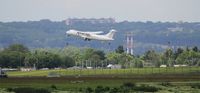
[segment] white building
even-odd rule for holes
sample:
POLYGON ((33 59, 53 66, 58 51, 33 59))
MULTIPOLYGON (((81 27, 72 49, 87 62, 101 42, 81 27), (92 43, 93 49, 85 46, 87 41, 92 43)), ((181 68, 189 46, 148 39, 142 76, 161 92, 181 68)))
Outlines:
POLYGON ((121 69, 123 67, 120 65, 116 65, 118 64, 112 65, 114 64, 110 64, 106 67, 112 69, 121 69))
POLYGON ((160 65, 160 67, 164 68, 168 66, 166 65, 160 65))
POLYGON ((102 18, 98 19, 92 18, 88 19, 84 18, 80 19, 74 18, 73 19, 69 18, 65 21, 66 25, 72 25, 76 23, 81 23, 79 22, 85 23, 98 24, 108 23, 111 24, 116 23, 115 20, 116 19, 110 18, 102 18))

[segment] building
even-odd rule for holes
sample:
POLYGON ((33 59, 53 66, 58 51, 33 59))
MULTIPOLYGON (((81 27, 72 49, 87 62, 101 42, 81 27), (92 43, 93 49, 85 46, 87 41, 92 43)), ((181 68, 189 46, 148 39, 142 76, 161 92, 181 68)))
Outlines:
POLYGON ((112 65, 114 64, 111 64, 107 65, 107 68, 112 69, 121 69, 123 67, 120 65, 116 64, 112 65))
POLYGON ((102 18, 98 19, 92 18, 88 19, 84 18, 80 19, 76 18, 70 19, 72 18, 68 18, 65 22, 66 22, 66 25, 72 25, 76 23, 85 23, 98 24, 112 24, 116 23, 115 20, 116 19, 110 18, 102 18))
POLYGON ((1 66, 0 68, 0 78, 7 78, 7 74, 1 69, 1 66))
POLYGON ((161 68, 166 68, 168 66, 166 65, 160 65, 161 68))

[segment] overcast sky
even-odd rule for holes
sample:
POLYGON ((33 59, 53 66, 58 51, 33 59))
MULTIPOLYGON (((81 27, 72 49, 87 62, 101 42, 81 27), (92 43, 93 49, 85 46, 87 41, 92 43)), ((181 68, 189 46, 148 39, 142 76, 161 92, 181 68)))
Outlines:
POLYGON ((54 21, 60 21, 69 18, 102 18, 102 17, 106 18, 110 17, 114 18, 118 21, 128 20, 129 21, 177 21, 200 22, 200 0, 0 0, 0 21, 8 22, 9 21, 24 21, 31 20, 50 19, 54 21))

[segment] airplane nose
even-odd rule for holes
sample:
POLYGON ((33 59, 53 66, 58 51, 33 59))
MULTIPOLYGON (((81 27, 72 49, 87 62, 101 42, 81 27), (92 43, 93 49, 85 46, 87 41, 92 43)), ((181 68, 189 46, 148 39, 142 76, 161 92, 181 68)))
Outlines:
POLYGON ((67 30, 65 34, 66 34, 67 36, 68 32, 67 30))
POLYGON ((66 35, 69 36, 70 36, 70 35, 69 31, 66 31, 66 35))

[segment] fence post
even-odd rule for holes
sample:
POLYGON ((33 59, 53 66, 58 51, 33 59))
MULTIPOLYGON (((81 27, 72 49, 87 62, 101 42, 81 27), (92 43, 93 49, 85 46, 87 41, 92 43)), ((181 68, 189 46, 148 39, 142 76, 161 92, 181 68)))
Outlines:
POLYGON ((182 69, 182 74, 183 72, 183 67, 181 67, 182 69))

